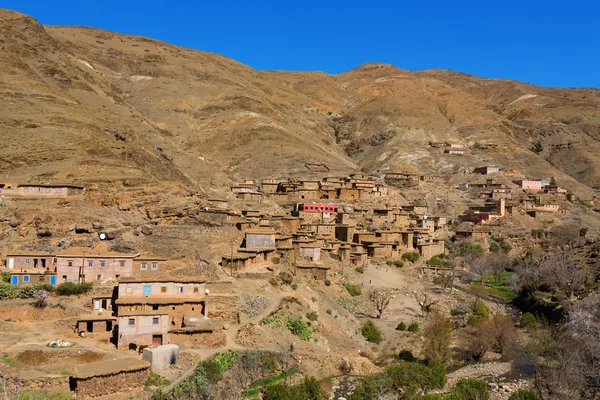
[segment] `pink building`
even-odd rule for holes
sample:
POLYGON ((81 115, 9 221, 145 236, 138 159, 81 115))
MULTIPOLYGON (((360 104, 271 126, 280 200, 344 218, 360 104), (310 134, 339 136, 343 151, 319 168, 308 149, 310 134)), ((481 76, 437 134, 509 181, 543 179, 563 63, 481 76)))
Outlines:
POLYGON ((541 191, 542 189, 542 182, 538 180, 519 180, 513 182, 518 185, 524 190, 537 191, 541 191))
POLYGON ((122 254, 113 252, 100 254, 91 252, 87 248, 82 251, 81 249, 69 249, 69 251, 56 255, 56 273, 58 282, 85 282, 102 281, 110 279, 117 279, 120 277, 131 277, 133 269, 133 260, 140 254, 122 254))

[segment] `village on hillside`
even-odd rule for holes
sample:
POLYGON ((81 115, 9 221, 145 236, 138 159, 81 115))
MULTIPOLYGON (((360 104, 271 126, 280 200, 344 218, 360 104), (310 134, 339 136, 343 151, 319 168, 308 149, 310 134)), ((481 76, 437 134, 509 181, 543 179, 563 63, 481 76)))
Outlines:
MULTIPOLYGON (((198 206, 196 214, 230 233, 227 239, 215 237, 216 242, 194 250, 203 257, 185 266, 163 255, 136 251, 116 251, 108 245, 125 233, 75 224, 70 234, 59 235, 38 227, 34 236, 20 231, 19 239, 3 247, 5 291, 0 308, 3 329, 2 346, 16 373, 3 378, 13 389, 39 387, 50 389, 67 386, 79 397, 110 396, 119 392, 137 392, 144 389, 149 377, 161 376, 170 381, 182 381, 200 359, 221 350, 270 347, 259 339, 270 320, 284 314, 289 296, 304 282, 309 291, 341 290, 346 302, 337 313, 358 313, 359 305, 353 302, 354 291, 382 286, 408 297, 396 312, 420 314, 413 308, 420 304, 422 313, 427 300, 419 300, 424 277, 469 276, 468 263, 452 264, 448 246, 466 242, 484 249, 501 246, 509 251, 539 237, 540 230, 524 228, 510 221, 521 218, 538 224, 566 216, 574 195, 558 186, 554 179, 513 179, 514 173, 487 166, 474 169, 467 180, 452 185, 445 176, 428 176, 399 172, 369 174, 357 173, 344 177, 322 176, 303 179, 270 179, 236 181, 223 196, 198 200, 186 196, 181 200, 184 208, 190 201, 198 206), (425 198, 401 199, 398 194, 426 190, 430 186, 461 193, 469 200, 461 213, 437 215, 425 198), (45 379, 42 375, 55 373, 55 361, 64 379, 45 379), (28 296, 37 304, 23 314, 18 307, 24 307, 28 296), (36 333, 38 319, 48 322, 44 331, 36 333), (19 371, 34 368, 27 379, 20 377, 19 371), (397 278, 399 267, 410 277, 397 278), (53 310, 42 317, 36 310, 53 310), (69 235, 80 239, 67 241, 69 235)), ((0 183, 0 198, 4 207, 72 205, 94 194, 85 187, 71 184, 24 184, 0 183)), ((287 349, 296 360, 318 356, 319 351, 333 352, 326 336, 310 345, 288 340, 287 349)), ((147 239, 166 222, 155 219, 153 224, 125 225, 136 236, 147 239)), ((336 321, 328 329, 340 330, 357 340, 349 314, 342 327, 334 328, 336 321)), ((355 358, 349 358, 358 370, 371 368, 355 358)), ((282 348, 282 343, 268 335, 271 348, 282 348)), ((115 206, 121 212, 131 212, 130 204, 115 206)), ((171 221, 170 229, 176 229, 178 224, 171 221)))

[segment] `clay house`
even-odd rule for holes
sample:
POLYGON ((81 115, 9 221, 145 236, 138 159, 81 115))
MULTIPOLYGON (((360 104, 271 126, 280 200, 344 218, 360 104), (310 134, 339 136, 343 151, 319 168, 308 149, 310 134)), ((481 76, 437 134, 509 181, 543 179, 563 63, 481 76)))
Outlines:
POLYGON ((166 271, 166 259, 154 256, 137 256, 133 261, 132 276, 145 276, 149 274, 155 274, 161 272, 161 273, 166 271))
POLYGON ((257 192, 257 189, 255 185, 251 183, 239 183, 230 187, 230 192, 236 195, 243 193, 248 193, 257 192))
POLYGON ((320 187, 320 180, 302 180, 300 189, 311 190, 318 190, 320 187))
POLYGON ((464 149, 465 147, 464 145, 455 143, 452 143, 448 146, 452 149, 464 149))
POLYGON ((430 241, 420 243, 415 246, 424 260, 428 260, 432 258, 432 257, 436 255, 443 254, 445 250, 444 241, 440 240, 428 240, 430 241))
POLYGON ((245 209, 247 210, 241 210, 241 213, 243 217, 250 219, 259 219, 263 216, 261 212, 258 210, 249 210, 245 209))
POLYGON ((336 217, 336 223, 339 224, 344 225, 355 226, 356 224, 356 220, 353 214, 349 213, 342 212, 338 212, 337 216, 336 217))
POLYGON ((376 234, 376 238, 381 242, 396 242, 400 243, 402 240, 402 232, 399 230, 378 230, 374 233, 376 234))
POLYGON ((491 232, 488 227, 480 226, 474 226, 468 223, 461 223, 455 230, 455 236, 463 238, 484 238, 490 236, 491 232))
POLYGON ((250 192, 245 192, 237 193, 236 196, 237 199, 252 202, 261 202, 262 198, 262 194, 258 192, 252 191, 250 192))
POLYGON ((275 248, 240 248, 236 251, 240 254, 249 254, 254 255, 254 264, 266 263, 270 263, 275 255, 276 255, 275 248))
POLYGON ((276 233, 274 229, 262 227, 263 228, 255 228, 246 230, 245 235, 245 248, 250 249, 265 248, 270 249, 274 249, 276 246, 276 233))
POLYGON ((57 284, 56 275, 54 272, 46 271, 41 271, 11 272, 10 275, 10 284, 14 286, 31 286, 39 283, 48 284, 54 286, 57 284))
POLYGON ((300 274, 304 276, 309 279, 324 281, 328 279, 330 267, 309 262, 298 262, 295 266, 295 273, 300 274))
POLYGON ((209 206, 215 209, 224 209, 222 210, 228 209, 228 200, 222 199, 218 199, 212 198, 214 199, 208 199, 209 206))
POLYGON ((135 358, 119 358, 113 360, 81 365, 77 366, 71 378, 71 388, 76 394, 78 398, 88 398, 113 395, 116 393, 126 391, 141 391, 144 387, 149 376, 151 364, 149 362, 135 358))
POLYGON ((425 182, 432 183, 440 183, 444 182, 444 178, 442 176, 438 176, 430 175, 432 176, 426 175, 424 175, 420 177, 420 180, 425 182))
POLYGON ((235 253, 231 255, 226 255, 222 256, 221 266, 228 271, 232 270, 236 271, 240 271, 244 270, 248 268, 256 263, 256 255, 247 253, 235 253))
POLYGON ((95 295, 92 296, 92 309, 95 311, 105 310, 110 312, 114 309, 116 309, 115 305, 115 301, 118 295, 118 287, 116 287, 117 293, 113 294, 95 295))
POLYGON ((314 189, 298 188, 294 195, 289 198, 292 200, 318 200, 320 197, 320 192, 318 189, 314 189))
POLYGON ((298 245, 298 253, 299 257, 308 260, 312 262, 316 262, 320 261, 321 251, 321 246, 315 243, 303 243, 298 245))
POLYGON ((25 271, 29 271, 31 270, 35 271, 54 270, 55 256, 49 253, 43 252, 24 252, 22 253, 8 254, 6 257, 5 266, 9 269, 17 269, 25 271))
POLYGON ((376 237, 376 233, 374 232, 365 231, 361 231, 359 232, 355 232, 352 240, 354 243, 358 243, 360 244, 366 241, 374 241, 376 237))
POLYGON ((384 174, 384 181, 389 185, 398 186, 402 187, 403 186, 415 186, 419 185, 420 176, 414 173, 400 172, 389 172, 384 174))
POLYGON ((413 205, 406 205, 402 206, 402 211, 415 215, 426 215, 428 210, 427 205, 423 204, 415 204, 413 205))
POLYGON ((273 194, 277 192, 280 185, 280 180, 264 179, 261 182, 261 192, 264 194, 273 194))
POLYGON ((301 222, 299 218, 295 217, 284 217, 279 220, 277 224, 278 224, 280 232, 285 233, 290 233, 295 232, 300 228, 300 224, 301 222))
POLYGON ((78 334, 85 333, 93 333, 112 332, 115 325, 118 319, 108 313, 98 313, 94 314, 79 316, 76 322, 75 329, 78 334))
POLYGON ((19 185, 7 184, 0 184, 0 195, 10 196, 33 197, 47 197, 49 198, 64 197, 76 195, 80 195, 84 193, 84 187, 75 185, 65 184, 23 184, 19 185))
POLYGON ((507 200, 512 199, 512 192, 510 188, 495 188, 497 189, 492 189, 490 196, 493 200, 505 199, 507 200))
POLYGON ((185 314, 201 314, 207 317, 208 313, 207 301, 208 295, 205 281, 201 278, 168 277, 164 278, 142 279, 124 278, 119 281, 118 290, 118 296, 115 302, 119 318, 124 312, 151 311, 167 314, 168 327, 182 327, 185 314))
MULTIPOLYGON (((378 243, 373 243, 368 245, 367 246, 367 252, 368 256, 374 259, 380 259, 387 258, 391 257, 391 251, 389 252, 390 254, 388 255, 388 247, 382 245, 378 243)), ((392 249, 390 248, 389 248, 390 251, 392 249)))
POLYGON ((361 266, 365 266, 368 262, 368 254, 366 250, 363 249, 365 248, 359 247, 355 247, 354 250, 350 252, 350 261, 352 265, 361 266))
POLYGON ((325 238, 329 238, 330 239, 335 238, 335 231, 336 225, 332 223, 318 223, 313 225, 315 229, 315 233, 325 238))
POLYGON ((354 237, 354 233, 356 232, 356 227, 353 225, 341 225, 339 224, 335 226, 335 238, 340 241, 343 242, 352 242, 354 237))
POLYGON ((373 210, 373 214, 372 219, 373 223, 381 225, 382 224, 388 223, 392 223, 394 221, 395 217, 394 212, 395 210, 391 208, 377 208, 373 210))
POLYGON ((336 198, 347 201, 358 200, 362 199, 362 194, 361 196, 362 191, 356 188, 339 188, 338 190, 337 188, 336 198))
POLYGON ((126 254, 111 252, 107 252, 102 254, 94 253, 92 248, 71 248, 64 252, 56 255, 56 271, 58 282, 83 282, 104 281, 110 279, 117 279, 121 277, 131 277, 133 274, 133 260, 140 254, 126 254))
POLYGON ((491 166, 482 166, 474 169, 473 172, 476 173, 484 175, 487 175, 499 172, 499 167, 491 166))
POLYGON ((259 227, 259 225, 257 221, 253 220, 248 220, 244 219, 239 221, 235 224, 237 229, 245 233, 246 231, 254 229, 259 227))
POLYGON ((129 311, 119 312, 118 318, 117 349, 137 348, 142 345, 149 346, 159 346, 164 344, 168 344, 169 315, 164 311, 146 310, 137 310, 129 311))
POLYGON ((464 150, 456 148, 449 148, 444 151, 444 153, 451 155, 462 155, 464 154, 464 150))
POLYGON ((542 189, 542 181, 540 180, 514 180, 516 181, 512 181, 522 189, 528 191, 541 191, 542 189))

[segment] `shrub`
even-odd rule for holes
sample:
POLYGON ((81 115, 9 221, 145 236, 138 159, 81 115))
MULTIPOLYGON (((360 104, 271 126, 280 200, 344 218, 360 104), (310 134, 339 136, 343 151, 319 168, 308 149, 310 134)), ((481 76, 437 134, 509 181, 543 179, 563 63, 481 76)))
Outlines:
POLYGON ((301 316, 296 317, 290 316, 287 323, 287 327, 292 333, 298 337, 303 340, 309 340, 312 336, 312 331, 308 325, 304 322, 301 316))
POLYGON ((360 286, 346 283, 348 284, 344 284, 344 286, 350 295, 354 297, 354 296, 358 296, 361 295, 362 292, 360 286))
POLYGON ((276 373, 279 369, 279 365, 276 358, 273 354, 261 352, 261 359, 262 367, 267 371, 271 373, 276 373))
POLYGON ((462 309, 458 308, 454 308, 456 309, 452 309, 450 313, 453 316, 459 316, 467 314, 467 310, 462 309))
POLYGON ((145 384, 145 387, 149 387, 153 386, 157 387, 170 385, 171 382, 167 379, 156 373, 152 372, 151 372, 145 384))
POLYGON ((396 357, 396 358, 400 360, 409 362, 413 362, 417 361, 417 359, 410 350, 401 350, 396 357))
POLYGON ((47 307, 48 303, 48 300, 49 292, 45 290, 39 290, 35 292, 34 297, 35 301, 34 302, 34 306, 37 308, 43 308, 47 307))
POLYGON ((84 294, 90 291, 93 285, 92 283, 88 282, 76 283, 70 282, 66 282, 57 286, 56 291, 58 295, 62 296, 79 295, 84 294))
POLYGON ((422 389, 426 391, 430 389, 442 389, 446 382, 445 366, 438 362, 431 362, 427 365, 416 362, 401 362, 387 368, 384 374, 388 377, 390 383, 395 392, 405 388, 422 389))
POLYGON ((1 274, 1 282, 8 283, 10 283, 10 278, 11 274, 6 272, 5 272, 1 274))
POLYGON ((420 256, 421 255, 417 252, 408 252, 403 254, 402 253, 401 259, 402 257, 402 260, 408 261, 413 263, 419 260, 420 256))
POLYGON ((298 286, 296 283, 293 283, 292 282, 291 287, 293 290, 297 290, 298 286))
POLYGON ((372 343, 379 344, 381 341, 381 332, 372 321, 368 321, 363 325, 362 330, 362 334, 366 339, 367 341, 372 343))
POLYGON ((481 380, 470 378, 459 380, 456 385, 451 391, 451 398, 458 400, 490 400, 491 396, 488 388, 486 383, 481 380))
POLYGON ((453 263, 445 257, 444 253, 439 255, 432 256, 431 259, 427 261, 427 264, 431 266, 448 267, 453 263))
POLYGON ((401 321, 397 326, 395 329, 399 331, 405 331, 407 330, 407 326, 405 322, 401 321))
POLYGON ((318 313, 314 311, 313 311, 306 314, 307 319, 311 321, 317 321, 318 319, 318 313))
POLYGON ((324 282, 326 286, 330 286, 331 285, 331 281, 328 279, 327 278, 324 282))
POLYGON ((18 297, 20 293, 20 291, 18 287, 8 284, 9 283, 0 282, 0 299, 3 300, 13 299, 18 297))
POLYGON ((385 263, 387 263, 387 265, 394 266, 398 268, 402 268, 404 266, 404 262, 401 260, 389 260, 385 263))
POLYGON ((520 321, 520 327, 523 328, 533 328, 537 327, 537 321, 534 315, 528 312, 522 315, 520 321))
POLYGON ((33 286, 23 286, 25 287, 21 287, 20 290, 19 297, 23 299, 26 299, 33 298, 34 294, 35 294, 35 290, 33 286))
POLYGON ((407 329, 410 332, 418 332, 419 330, 419 324, 415 321, 414 321, 410 323, 407 329))
POLYGON ((358 267, 357 268, 356 266, 355 271, 362 274, 364 273, 364 268, 360 266, 358 267))
POLYGON ((332 310, 329 308, 326 310, 327 314, 332 315, 332 310))
POLYGON ((290 386, 286 384, 281 384, 270 385, 263 388, 263 400, 322 400, 324 397, 320 386, 317 380, 313 377, 309 377, 307 376, 301 384, 294 386, 290 386))
POLYGON ((482 319, 487 319, 489 316, 489 310, 485 303, 481 300, 477 300, 474 304, 473 309, 473 314, 478 317, 482 319))
POLYGON ((540 396, 538 392, 531 390, 520 389, 512 393, 508 400, 540 400, 540 396))

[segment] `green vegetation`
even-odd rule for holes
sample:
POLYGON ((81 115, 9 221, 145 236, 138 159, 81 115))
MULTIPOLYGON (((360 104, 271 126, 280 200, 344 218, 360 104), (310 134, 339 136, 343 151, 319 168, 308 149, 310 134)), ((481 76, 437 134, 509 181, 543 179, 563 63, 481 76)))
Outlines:
POLYGON ((537 320, 534 315, 528 312, 522 315, 520 321, 520 327, 523 328, 536 328, 538 324, 537 320))
POLYGON ((405 331, 407 330, 407 326, 405 322, 401 321, 397 326, 395 329, 399 331, 405 331))
POLYGON ((151 372, 145 384, 145 387, 153 387, 151 386, 158 387, 167 386, 171 384, 171 382, 167 379, 156 373, 152 372, 151 372))
POLYGON ((445 254, 439 254, 441 255, 436 255, 426 262, 428 266, 444 267, 448 267, 452 265, 452 263, 447 257, 445 254))
POLYGON ((468 378, 466 379, 461 379, 451 391, 451 400, 488 400, 492 397, 487 386, 486 382, 476 379, 468 378))
POLYGON ((296 317, 290 316, 288 319, 287 326, 290 331, 301 339, 306 341, 312 338, 312 331, 308 325, 304 322, 301 316, 296 317))
POLYGON ((389 260, 385 263, 390 266, 394 266, 398 268, 402 268, 404 266, 404 262, 401 260, 389 260))
POLYGON ((541 239, 545 237, 546 235, 546 233, 544 229, 532 229, 531 232, 531 236, 534 238, 541 239))
POLYGON ((396 357, 397 359, 408 362, 413 362, 417 361, 417 359, 410 350, 401 350, 396 357))
POLYGON ((419 324, 415 321, 412 321, 408 326, 407 330, 410 332, 418 332, 420 327, 419 328, 419 324))
POLYGON ((1 275, 1 282, 8 283, 10 283, 10 273, 4 272, 1 275))
POLYGON ((491 239, 489 247, 489 251, 494 253, 503 252, 507 253, 511 251, 512 249, 512 245, 506 241, 503 237, 498 237, 500 238, 491 239))
POLYGON ((487 320, 489 317, 489 310, 486 304, 481 300, 476 300, 472 308, 472 313, 467 320, 467 325, 473 325, 482 320, 487 320))
POLYGON ((362 330, 362 334, 366 339, 367 341, 372 343, 379 344, 381 341, 381 332, 372 321, 368 321, 363 325, 362 330))
POLYGON ((263 391, 263 400, 321 400, 324 398, 319 382, 313 377, 305 377, 304 381, 300 384, 295 386, 291 386, 284 384, 278 384, 265 387, 263 391))
POLYGON ((538 392, 531 390, 520 389, 512 393, 508 400, 540 400, 541 398, 538 392))
POLYGON ((284 310, 279 310, 278 312, 263 320, 262 323, 266 325, 271 325, 276 329, 283 329, 285 326, 283 319, 287 316, 287 312, 284 310))
POLYGON ((293 290, 297 290, 298 286, 296 283, 293 283, 292 282, 291 287, 293 290))
POLYGON ((386 368, 384 372, 380 374, 368 375, 361 378, 350 398, 352 400, 376 400, 384 397, 388 394, 397 393, 401 390, 405 393, 403 398, 414 398, 417 392, 421 390, 425 393, 430 390, 443 388, 446 382, 446 373, 445 368, 441 363, 434 361, 430 361, 426 364, 418 362, 412 362, 402 361, 386 368))
POLYGON ((326 310, 327 314, 332 315, 332 310, 329 308, 326 310))
POLYGON ((401 255, 402 260, 407 261, 414 263, 418 261, 420 257, 420 254, 417 252, 406 252, 401 255))
POLYGON ((364 272, 364 268, 360 266, 358 267, 357 268, 356 266, 355 271, 361 274, 365 273, 364 272))
POLYGON ((20 298, 24 299, 33 298, 37 292, 41 290, 45 290, 49 292, 53 289, 50 285, 43 283, 38 283, 30 286, 26 286, 18 287, 4 282, 0 282, 0 300, 6 300, 11 299, 20 298))
POLYGON ((357 296, 361 295, 362 292, 360 286, 347 283, 343 285, 351 296, 357 296))
POLYGON ((317 321, 318 319, 318 313, 315 311, 313 311, 306 314, 306 318, 311 321, 317 321))
POLYGON ((9 283, 0 282, 0 299, 5 300, 9 299, 13 299, 19 297, 20 291, 18 287, 8 284, 9 283))
POLYGON ((529 149, 536 154, 540 154, 542 152, 543 148, 543 147, 540 141, 536 141, 532 147, 529 149))
POLYGON ((57 286, 56 291, 58 295, 62 296, 79 295, 88 293, 91 289, 93 285, 91 282, 74 283, 72 282, 66 282, 57 286))
POLYGON ((250 385, 250 389, 243 393, 243 397, 256 397, 260 394, 256 389, 265 387, 276 384, 281 381, 292 375, 296 374, 300 371, 296 368, 292 368, 288 370, 272 377, 260 379, 261 380, 256 381, 250 385))
POLYGON ((331 281, 328 279, 327 278, 324 282, 324 283, 326 286, 330 286, 331 285, 331 281))
POLYGON ((28 389, 18 394, 13 400, 68 400, 72 399, 72 394, 68 393, 56 392, 48 390, 42 389, 28 389))
POLYGON ((504 271, 499 273, 497 278, 486 278, 482 280, 486 287, 493 290, 487 292, 490 292, 495 295, 502 298, 510 300, 516 299, 518 296, 512 289, 508 278, 513 274, 509 271, 504 271))

